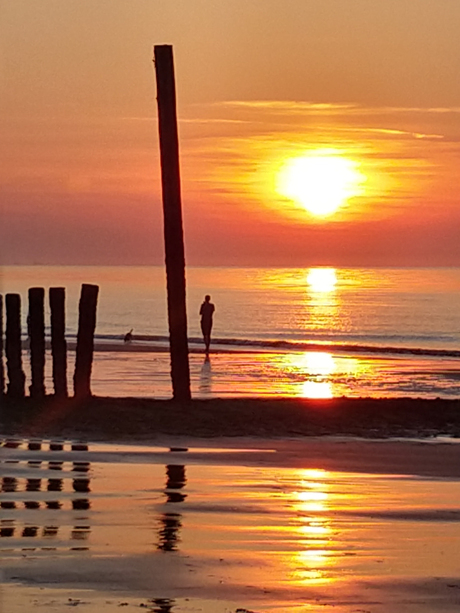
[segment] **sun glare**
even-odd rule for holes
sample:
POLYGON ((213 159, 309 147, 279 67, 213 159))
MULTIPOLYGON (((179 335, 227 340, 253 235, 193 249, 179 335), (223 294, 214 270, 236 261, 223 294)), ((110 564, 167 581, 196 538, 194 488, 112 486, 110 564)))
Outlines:
POLYGON ((276 189, 277 193, 299 204, 314 216, 327 217, 335 212, 351 198, 360 194, 362 190, 361 187, 364 181, 364 176, 359 172, 357 163, 344 157, 333 150, 324 150, 289 159, 284 164, 278 174, 276 189))
POLYGON ((307 278, 307 282, 311 291, 319 293, 325 293, 333 291, 337 283, 337 278, 335 268, 311 268, 308 273, 307 278))

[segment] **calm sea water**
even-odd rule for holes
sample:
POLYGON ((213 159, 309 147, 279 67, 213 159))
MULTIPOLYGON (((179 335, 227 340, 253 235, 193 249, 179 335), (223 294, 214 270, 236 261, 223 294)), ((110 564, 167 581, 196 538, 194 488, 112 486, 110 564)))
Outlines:
MULTIPOLYGON (((282 269, 188 268, 187 289, 192 385, 195 396, 271 395, 276 394, 311 396, 432 396, 460 397, 460 269, 282 269), (216 306, 213 342, 214 353, 209 362, 203 361, 198 312, 205 293, 210 293, 216 306)), ((33 286, 63 286, 67 288, 67 334, 70 343, 75 339, 78 313, 78 301, 81 283, 97 283, 100 287, 97 329, 97 346, 93 377, 93 392, 100 394, 169 397, 169 359, 167 353, 158 351, 167 347, 167 328, 165 276, 161 267, 35 267, 3 267, 2 272, 2 293, 19 292, 23 299, 24 333, 26 329, 27 289, 33 286), (135 340, 128 348, 121 339, 132 327, 135 340)))

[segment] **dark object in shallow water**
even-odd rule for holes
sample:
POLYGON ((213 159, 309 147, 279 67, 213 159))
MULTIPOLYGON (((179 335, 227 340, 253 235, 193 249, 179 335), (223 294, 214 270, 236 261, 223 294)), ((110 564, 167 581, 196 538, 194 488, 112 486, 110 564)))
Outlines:
POLYGON ((125 334, 124 338, 124 342, 127 343, 132 341, 133 339, 133 333, 132 335, 133 329, 132 329, 127 333, 125 334))

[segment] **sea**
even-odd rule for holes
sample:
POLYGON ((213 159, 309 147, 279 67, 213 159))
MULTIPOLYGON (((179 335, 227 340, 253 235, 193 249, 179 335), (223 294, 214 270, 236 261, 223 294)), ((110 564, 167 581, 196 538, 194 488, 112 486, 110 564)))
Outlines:
MULTIPOLYGON (((188 267, 186 272, 188 328, 192 395, 197 398, 290 396, 310 398, 371 397, 460 398, 460 268, 262 268, 188 267), (210 357, 206 358, 199 325, 199 309, 206 293, 216 306, 210 357)), ((68 345, 68 382, 71 391, 78 320, 78 303, 82 283, 98 284, 99 292, 92 383, 93 394, 101 396, 171 398, 171 390, 165 271, 163 267, 4 266, 0 272, 0 292, 21 294, 24 348, 23 369, 30 380, 27 334, 27 294, 30 287, 66 287, 66 334, 68 345), (124 343, 124 334, 133 329, 133 341, 124 343)), ((48 348, 46 366, 46 388, 52 394, 51 356, 48 348)), ((46 297, 45 311, 46 333, 49 338, 49 305, 46 297)))

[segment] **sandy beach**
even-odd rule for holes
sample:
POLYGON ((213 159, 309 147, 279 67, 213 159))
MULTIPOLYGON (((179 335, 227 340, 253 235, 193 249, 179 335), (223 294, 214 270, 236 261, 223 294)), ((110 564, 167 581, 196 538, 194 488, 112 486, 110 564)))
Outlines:
POLYGON ((70 437, 81 436, 95 440, 130 440, 154 442, 159 435, 203 437, 233 437, 237 436, 282 437, 331 435, 348 435, 368 438, 448 436, 460 437, 460 400, 401 398, 394 399, 350 398, 318 399, 293 398, 263 399, 226 399, 192 400, 188 405, 171 401, 130 398, 93 397, 83 402, 74 399, 56 400, 52 395, 40 400, 26 398, 20 401, 4 399, 1 415, 1 428, 3 433, 24 436, 59 436, 70 437))

